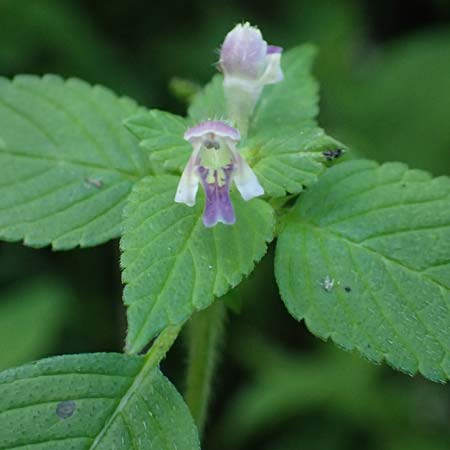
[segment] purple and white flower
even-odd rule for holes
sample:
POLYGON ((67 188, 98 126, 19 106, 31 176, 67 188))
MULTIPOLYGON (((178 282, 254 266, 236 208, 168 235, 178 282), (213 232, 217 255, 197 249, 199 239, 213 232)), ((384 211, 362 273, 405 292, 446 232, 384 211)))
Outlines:
POLYGON ((241 131, 246 133, 251 115, 265 85, 276 83, 283 80, 283 75, 280 63, 283 48, 267 44, 258 28, 252 26, 248 23, 238 25, 228 33, 222 45, 220 54, 219 69, 224 73, 224 80, 223 84, 230 118, 235 121, 241 131))
POLYGON ((203 217, 203 222, 206 227, 211 227, 220 222, 231 225, 235 223, 235 213, 230 197, 230 189, 233 181, 244 200, 249 200, 258 196, 263 195, 264 191, 253 171, 239 152, 237 146, 241 137, 239 131, 224 122, 208 120, 187 130, 183 137, 193 146, 193 152, 183 172, 176 192, 175 201, 190 206, 194 206, 199 183, 201 183, 206 195, 206 202, 203 217))

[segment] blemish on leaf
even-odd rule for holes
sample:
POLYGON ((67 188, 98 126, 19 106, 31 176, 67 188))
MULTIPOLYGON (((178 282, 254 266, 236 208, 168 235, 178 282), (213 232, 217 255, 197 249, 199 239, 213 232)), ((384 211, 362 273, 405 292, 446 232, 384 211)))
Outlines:
POLYGON ((333 289, 335 282, 335 280, 328 275, 325 278, 320 281, 320 284, 326 292, 331 292, 332 288, 333 289))
POLYGON ((344 288, 345 292, 350 293, 352 289, 350 288, 352 287, 346 286, 344 288))
POLYGON ((58 403, 56 410, 56 414, 59 418, 64 419, 66 419, 72 416, 76 409, 76 404, 74 401, 68 400, 70 401, 65 401, 58 403))
POLYGON ((96 188, 99 189, 103 186, 103 184, 102 180, 98 179, 91 178, 89 177, 85 177, 84 179, 85 183, 88 187, 91 186, 96 188))

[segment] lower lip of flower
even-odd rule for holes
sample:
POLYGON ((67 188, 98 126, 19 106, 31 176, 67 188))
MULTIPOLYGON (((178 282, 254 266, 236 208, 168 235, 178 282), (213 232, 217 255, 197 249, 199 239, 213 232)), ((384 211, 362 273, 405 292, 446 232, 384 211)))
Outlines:
POLYGON ((219 169, 209 169, 201 166, 197 169, 205 192, 206 198, 205 209, 203 215, 203 222, 206 227, 211 227, 215 225, 219 222, 230 225, 235 223, 236 219, 234 209, 230 197, 230 188, 232 176, 234 169, 233 164, 229 164, 219 169))

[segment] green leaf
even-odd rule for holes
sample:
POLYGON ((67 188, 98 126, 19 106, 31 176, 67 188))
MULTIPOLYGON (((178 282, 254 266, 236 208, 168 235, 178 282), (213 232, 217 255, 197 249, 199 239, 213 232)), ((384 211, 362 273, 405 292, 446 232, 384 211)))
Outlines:
POLYGON ((191 450, 200 448, 194 424, 187 407, 174 387, 147 358, 118 354, 86 354, 51 358, 0 373, 0 448, 5 449, 67 450, 109 450, 113 449, 146 450, 172 448, 191 450))
POLYGON ((141 148, 147 152, 155 171, 182 171, 192 151, 192 146, 182 137, 188 127, 185 119, 179 116, 166 112, 158 110, 151 110, 131 117, 126 120, 125 124, 130 131, 139 139, 141 148))
POLYGON ((289 193, 299 193, 307 186, 316 181, 318 176, 323 172, 325 159, 322 152, 328 150, 332 150, 342 147, 338 142, 324 134, 322 130, 312 123, 308 124, 305 123, 299 127, 292 128, 285 126, 277 129, 267 128, 250 137, 242 152, 248 162, 252 167, 264 188, 265 194, 274 197, 282 197, 289 193))
POLYGON ((212 228, 206 228, 201 221, 204 202, 203 192, 199 192, 196 206, 192 208, 173 202, 179 178, 174 176, 146 177, 135 185, 124 213, 125 218, 124 233, 121 242, 122 253, 123 280, 125 284, 124 299, 128 309, 128 326, 127 349, 132 352, 138 352, 160 331, 168 325, 183 323, 194 311, 203 309, 240 282, 243 276, 251 273, 255 262, 262 258, 266 251, 267 244, 273 237, 274 218, 272 208, 264 201, 257 199, 245 203, 236 192, 232 192, 232 198, 236 213, 237 221, 233 226, 218 225, 212 228))
POLYGON ((191 104, 188 110, 188 115, 195 123, 210 119, 220 120, 228 118, 226 104, 222 85, 223 81, 223 76, 220 74, 216 74, 208 84, 199 92, 195 95, 191 104))
MULTIPOLYGON (((323 130, 317 126, 316 119, 318 112, 318 85, 310 73, 315 55, 315 49, 310 45, 304 45, 285 52, 282 57, 284 80, 277 84, 265 86, 251 122, 248 139, 243 142, 242 152, 256 173, 268 196, 281 197, 288 193, 299 193, 306 186, 317 180, 317 176, 323 171, 325 158, 321 153, 326 150, 332 150, 342 147, 340 143, 324 134, 323 130)), ((210 118, 228 119, 222 85, 223 75, 216 75, 208 85, 194 99, 189 111, 189 116, 195 123, 210 118)))
POLYGON ((372 361, 378 362, 384 359, 394 367, 410 374, 418 371, 432 380, 447 380, 450 374, 450 213, 450 180, 445 177, 433 179, 426 173, 409 169, 401 163, 390 163, 380 166, 370 161, 354 161, 334 166, 319 181, 301 196, 279 237, 276 255, 276 275, 283 299, 292 315, 299 320, 304 319, 311 332, 325 339, 330 338, 346 349, 357 349, 372 361))
POLYGON ((315 46, 307 44, 289 50, 282 55, 282 67, 284 78, 282 82, 265 86, 260 100, 253 116, 251 126, 254 132, 266 128, 274 128, 287 125, 300 128, 303 123, 313 121, 319 112, 318 99, 318 84, 312 76, 311 72, 316 53, 315 46))
POLYGON ((51 278, 30 282, 11 289, 0 297, 0 370, 18 365, 45 355, 50 351, 64 323, 68 317, 68 312, 73 299, 70 289, 51 278), (36 320, 37 317, 44 317, 46 320, 36 320))
POLYGON ((128 195, 134 182, 148 172, 148 161, 134 139, 122 126, 123 119, 139 111, 137 105, 129 99, 119 98, 106 89, 98 86, 92 87, 79 80, 71 79, 66 81, 54 76, 37 77, 33 76, 20 76, 11 81, 0 78, 0 161, 2 168, 2 180, 0 186, 0 237, 10 241, 24 240, 25 244, 38 247, 50 244, 56 249, 67 249, 77 246, 92 246, 108 240, 119 235, 121 230, 121 218, 124 201, 128 195))
POLYGON ((312 45, 304 45, 287 51, 282 57, 284 80, 279 83, 265 87, 262 96, 253 116, 246 150, 248 162, 252 165, 267 194, 276 197, 281 197, 287 193, 299 193, 306 186, 316 181, 324 166, 325 157, 321 153, 326 150, 333 150, 343 146, 329 137, 317 126, 316 117, 319 111, 318 84, 311 74, 312 67, 316 51, 312 45))

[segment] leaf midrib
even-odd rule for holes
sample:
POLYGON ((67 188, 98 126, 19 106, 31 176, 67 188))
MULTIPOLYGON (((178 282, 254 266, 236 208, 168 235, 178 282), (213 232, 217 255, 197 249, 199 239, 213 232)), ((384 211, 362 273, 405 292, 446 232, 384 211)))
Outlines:
MULTIPOLYGON (((173 263, 166 274, 164 282, 162 283, 162 287, 151 305, 149 310, 147 313, 147 317, 144 323, 140 328, 134 340, 133 339, 134 343, 139 342, 149 320, 155 308, 159 302, 162 296, 164 291, 166 290, 169 279, 174 275, 175 268, 178 264, 180 259, 188 249, 190 244, 190 241, 196 230, 201 219, 201 215, 199 215, 193 226, 189 232, 182 246, 176 255, 173 256, 173 263)), ((183 216, 178 222, 187 218, 187 217, 191 217, 196 214, 191 214, 187 216, 183 216)), ((131 346, 130 351, 136 350, 135 345, 131 346)), ((131 280, 130 284, 133 282, 131 280)))
POLYGON ((141 385, 149 372, 155 369, 155 361, 149 355, 146 359, 142 367, 136 375, 134 380, 126 392, 122 397, 115 409, 106 423, 97 435, 88 450, 94 450, 101 441, 109 429, 116 419, 118 415, 122 414, 123 411, 131 398, 141 385))

